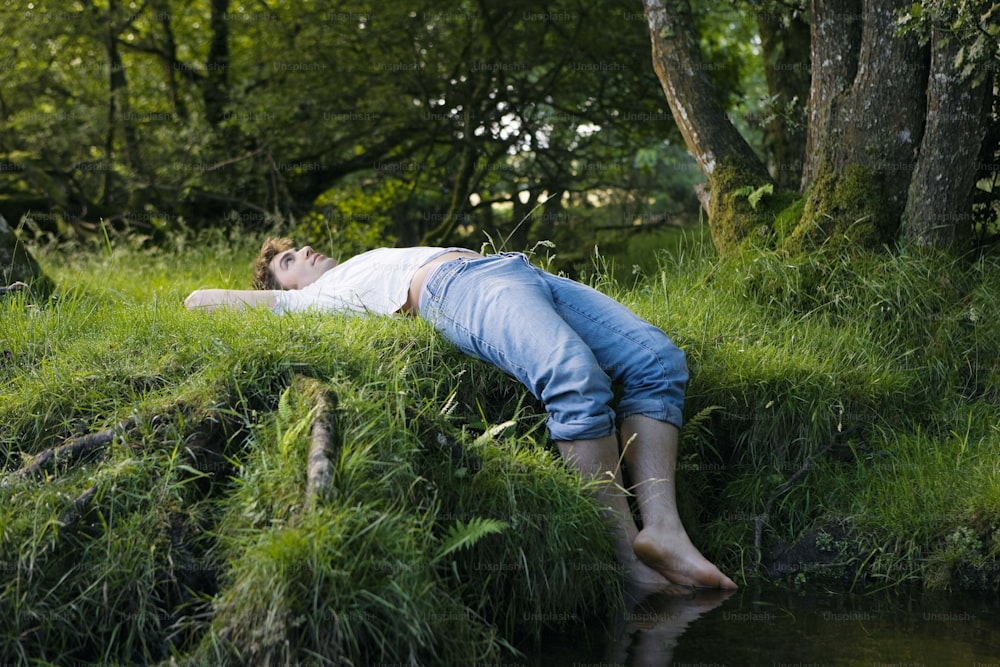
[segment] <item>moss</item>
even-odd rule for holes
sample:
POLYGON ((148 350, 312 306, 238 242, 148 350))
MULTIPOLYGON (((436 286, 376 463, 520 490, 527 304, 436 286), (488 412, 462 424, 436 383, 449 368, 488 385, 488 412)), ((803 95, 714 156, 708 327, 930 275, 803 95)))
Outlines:
POLYGON ((748 188, 752 190, 768 185, 759 175, 750 169, 723 162, 714 171, 710 177, 711 200, 709 216, 713 242, 720 256, 732 255, 742 248, 746 240, 756 236, 760 238, 768 238, 772 236, 772 224, 774 216, 766 202, 768 197, 764 197, 756 207, 752 206, 746 193, 748 188))
POLYGON ((806 201, 805 197, 794 196, 784 208, 777 213, 773 223, 778 247, 782 246, 798 225, 805 209, 806 201))
POLYGON ((869 169, 857 164, 852 164, 839 172, 825 165, 806 197, 801 219, 784 244, 784 249, 794 255, 821 249, 877 249, 894 238, 898 221, 885 197, 880 181, 869 169))
POLYGON ((710 220, 713 242, 720 256, 730 256, 746 250, 772 249, 788 235, 790 229, 797 223, 804 205, 798 194, 792 191, 774 191, 774 183, 769 180, 762 180, 759 175, 748 169, 741 169, 725 163, 716 170, 711 179, 711 190, 712 194, 710 220))

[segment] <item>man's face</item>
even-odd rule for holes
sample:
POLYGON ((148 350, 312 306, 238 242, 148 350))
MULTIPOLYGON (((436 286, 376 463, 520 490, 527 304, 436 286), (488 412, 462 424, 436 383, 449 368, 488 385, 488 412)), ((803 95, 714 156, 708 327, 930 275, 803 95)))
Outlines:
POLYGON ((327 271, 337 265, 336 261, 316 252, 309 246, 305 246, 299 249, 290 249, 277 254, 271 262, 270 268, 278 283, 285 289, 301 289, 314 282, 327 271))

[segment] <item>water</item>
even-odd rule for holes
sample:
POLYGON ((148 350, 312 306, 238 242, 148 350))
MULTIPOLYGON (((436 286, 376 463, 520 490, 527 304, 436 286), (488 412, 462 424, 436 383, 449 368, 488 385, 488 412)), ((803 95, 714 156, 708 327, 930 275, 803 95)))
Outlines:
POLYGON ((728 593, 705 591, 648 598, 630 612, 580 628, 578 632, 547 638, 539 647, 523 647, 531 667, 706 667, 710 666, 831 667, 1000 667, 1000 597, 986 594, 933 594, 918 590, 893 590, 863 594, 774 585, 756 585, 728 593))

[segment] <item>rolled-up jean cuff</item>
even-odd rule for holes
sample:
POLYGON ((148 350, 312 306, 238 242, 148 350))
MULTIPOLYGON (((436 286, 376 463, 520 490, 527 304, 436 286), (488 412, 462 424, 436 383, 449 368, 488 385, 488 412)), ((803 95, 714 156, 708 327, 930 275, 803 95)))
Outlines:
POLYGON ((680 410, 657 411, 634 410, 629 412, 620 414, 620 419, 623 420, 636 416, 641 416, 673 425, 679 430, 683 427, 683 417, 680 410))
POLYGON ((612 419, 594 419, 569 423, 556 423, 550 419, 547 423, 550 437, 556 441, 591 440, 603 438, 614 434, 616 430, 612 419))

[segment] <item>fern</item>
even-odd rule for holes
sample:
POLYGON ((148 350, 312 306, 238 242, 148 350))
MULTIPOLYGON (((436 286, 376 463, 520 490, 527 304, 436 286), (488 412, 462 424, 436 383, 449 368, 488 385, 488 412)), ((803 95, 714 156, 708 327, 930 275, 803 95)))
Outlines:
POLYGON ((718 457, 719 453, 712 443, 710 418, 715 411, 724 409, 719 405, 711 405, 702 409, 696 414, 688 419, 685 424, 682 436, 687 442, 684 444, 696 444, 698 449, 706 449, 710 451, 718 457))
POLYGON ((467 524, 457 520, 448 530, 438 551, 433 560, 435 562, 458 550, 470 547, 487 535, 499 533, 508 527, 507 522, 480 517, 474 517, 467 524))
POLYGON ((291 405, 291 397, 292 387, 290 386, 284 390, 279 398, 278 407, 278 415, 280 420, 284 425, 291 421, 292 408, 291 405))
POLYGON ((748 185, 737 189, 732 193, 736 196, 746 196, 749 204, 753 210, 756 210, 759 202, 766 195, 773 194, 774 188, 773 184, 769 183, 757 188, 748 185))

